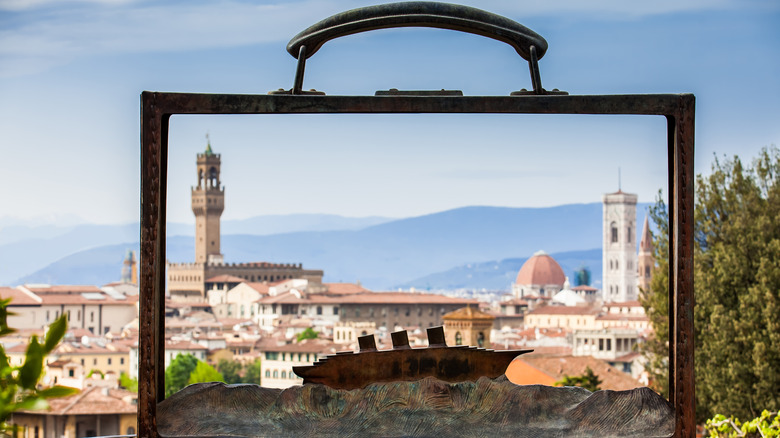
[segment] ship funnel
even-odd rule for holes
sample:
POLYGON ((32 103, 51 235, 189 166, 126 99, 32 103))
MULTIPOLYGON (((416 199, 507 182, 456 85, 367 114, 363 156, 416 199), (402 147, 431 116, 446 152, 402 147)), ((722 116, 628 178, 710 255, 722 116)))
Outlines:
POLYGON ((373 334, 358 337, 358 341, 359 347, 360 352, 368 352, 377 351, 377 348, 375 338, 373 334))
POLYGON ((407 331, 404 330, 400 331, 391 333, 393 348, 397 350, 400 349, 410 349, 407 331))
POLYGON ((432 327, 427 329, 428 343, 430 347, 447 347, 444 333, 444 329, 441 325, 437 327, 432 327))

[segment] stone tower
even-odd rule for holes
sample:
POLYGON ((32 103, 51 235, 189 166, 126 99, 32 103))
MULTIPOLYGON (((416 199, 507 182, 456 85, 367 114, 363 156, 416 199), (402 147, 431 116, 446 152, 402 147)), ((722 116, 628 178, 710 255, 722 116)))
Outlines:
POLYGON ((442 317, 444 324, 445 337, 447 345, 451 346, 460 345, 467 345, 488 348, 490 347, 490 335, 495 317, 491 315, 474 308, 468 306, 443 315, 442 317))
POLYGON ((636 234, 636 213, 637 195, 625 193, 620 190, 618 192, 603 195, 603 276, 602 295, 605 302, 622 302, 636 300, 638 296, 637 281, 637 255, 635 238, 636 234))
POLYGON ((135 255, 134 251, 128 249, 124 260, 122 269, 121 274, 121 282, 124 283, 136 285, 138 284, 137 277, 137 264, 135 255))
POLYGON ((649 229, 649 224, 647 214, 644 221, 638 256, 638 267, 637 271, 638 277, 638 287, 644 290, 648 290, 650 286, 650 282, 652 278, 652 273, 654 266, 654 260, 652 236, 649 229))
POLYGON ((213 154, 209 139, 205 152, 197 155, 197 187, 192 187, 192 209, 196 219, 195 246, 195 263, 201 263, 222 262, 222 256, 220 252, 220 217, 224 209, 224 190, 220 182, 220 154, 213 154))

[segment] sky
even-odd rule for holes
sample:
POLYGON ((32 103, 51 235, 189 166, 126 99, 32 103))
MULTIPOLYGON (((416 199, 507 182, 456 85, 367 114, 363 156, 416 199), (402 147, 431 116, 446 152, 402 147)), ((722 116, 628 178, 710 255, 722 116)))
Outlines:
MULTIPOLYGON (((334 13, 375 3, 360 1, 273 1, 0 0, 0 175, 0 225, 22 221, 29 224, 122 223, 138 221, 140 180, 139 97, 142 91, 230 93, 261 93, 291 86, 296 63, 284 47, 297 32, 334 13)), ((279 115, 271 116, 174 116, 170 139, 168 219, 175 222, 193 222, 188 193, 195 180, 195 154, 205 149, 207 133, 215 152, 222 154, 222 180, 226 189, 225 219, 239 219, 263 214, 326 213, 354 216, 408 217, 469 205, 532 207, 601 201, 601 194, 621 189, 638 194, 640 202, 651 202, 666 182, 665 123, 661 118, 629 116, 379 115, 279 115)), ((751 0, 665 0, 650 2, 556 0, 516 2, 485 0, 462 3, 512 18, 544 36, 550 47, 540 63, 543 87, 564 89, 572 94, 693 93, 697 96, 695 171, 707 174, 715 157, 738 155, 749 162, 762 147, 780 143, 780 2, 751 0)), ((366 95, 382 89, 459 89, 467 95, 503 95, 530 86, 527 64, 507 44, 470 34, 434 29, 394 29, 358 34, 330 41, 307 62, 304 88, 315 88, 331 95, 366 95)))

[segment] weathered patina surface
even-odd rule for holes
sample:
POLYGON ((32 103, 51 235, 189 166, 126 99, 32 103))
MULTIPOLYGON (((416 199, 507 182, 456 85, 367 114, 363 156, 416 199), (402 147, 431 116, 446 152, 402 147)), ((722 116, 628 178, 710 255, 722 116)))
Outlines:
POLYGON ((158 423, 162 435, 265 437, 269 436, 310 437, 332 436, 431 437, 642 437, 669 437, 674 431, 674 411, 668 402, 647 387, 626 391, 599 391, 592 393, 580 387, 557 388, 540 385, 518 386, 501 377, 497 379, 482 378, 475 382, 448 383, 430 377, 418 381, 374 384, 358 390, 338 390, 316 384, 297 386, 283 390, 265 388, 255 385, 226 385, 220 382, 191 385, 160 404, 158 423))

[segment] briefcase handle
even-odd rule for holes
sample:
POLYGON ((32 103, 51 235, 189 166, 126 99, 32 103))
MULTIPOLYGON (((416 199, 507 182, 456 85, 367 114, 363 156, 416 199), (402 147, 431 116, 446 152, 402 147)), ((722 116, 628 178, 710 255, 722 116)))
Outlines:
POLYGON ((519 55, 529 62, 532 83, 535 94, 543 94, 537 60, 543 57, 548 47, 546 40, 540 35, 515 21, 499 15, 468 6, 434 2, 419 2, 415 1, 377 5, 350 10, 326 18, 304 30, 291 39, 287 46, 287 50, 298 62, 292 94, 301 94, 306 60, 319 50, 325 42, 339 37, 372 30, 401 27, 428 27, 455 30, 480 35, 504 42, 513 47, 519 55))

